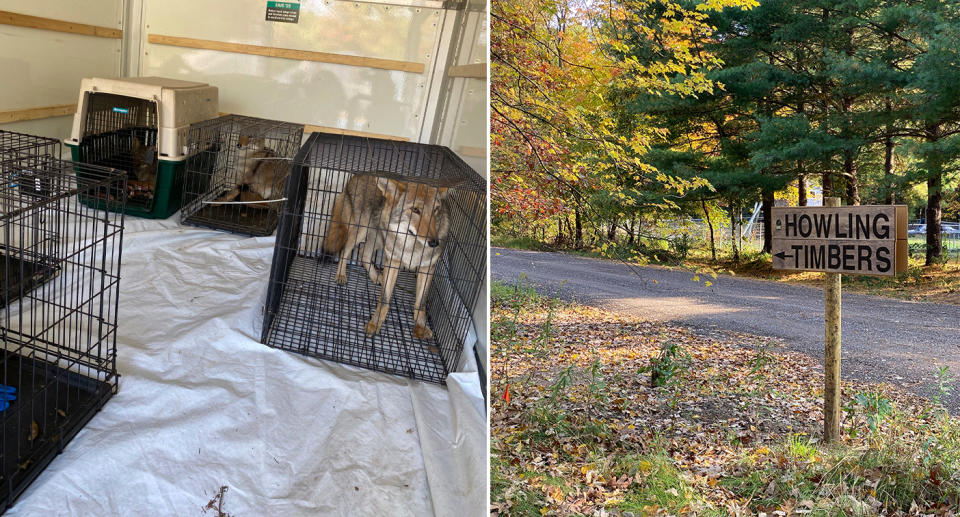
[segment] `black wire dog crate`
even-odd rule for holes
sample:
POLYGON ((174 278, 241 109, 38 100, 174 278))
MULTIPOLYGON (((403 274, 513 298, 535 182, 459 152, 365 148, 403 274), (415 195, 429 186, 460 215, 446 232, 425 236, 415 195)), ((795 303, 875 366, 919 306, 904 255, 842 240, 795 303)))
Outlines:
POLYGON ((268 291, 262 341, 272 347, 440 384, 459 366, 461 352, 472 325, 472 313, 485 275, 486 219, 486 183, 481 177, 446 147, 321 133, 313 133, 295 158, 279 227, 268 291), (382 294, 390 296, 389 304, 378 305, 382 294), (426 303, 417 307, 418 297, 426 303))
MULTIPOLYGON (((64 161, 51 155, 0 146, 0 308, 0 333, 4 342, 0 362, 0 513, 10 506, 26 488, 116 391, 117 383, 116 356, 116 329, 123 216, 80 202, 81 196, 102 197, 105 192, 125 193, 125 177, 122 171, 64 161)), ((122 210, 123 195, 114 200, 122 210)))
POLYGON ((292 161, 300 147, 303 133, 303 125, 236 115, 225 116, 191 125, 187 144, 191 153, 186 165, 181 223, 255 236, 264 236, 272 234, 278 223, 292 161))
POLYGON ((18 158, 22 161, 30 158, 37 159, 44 157, 61 157, 62 147, 59 139, 25 134, 4 130, 0 130, 0 160, 14 158, 18 158))

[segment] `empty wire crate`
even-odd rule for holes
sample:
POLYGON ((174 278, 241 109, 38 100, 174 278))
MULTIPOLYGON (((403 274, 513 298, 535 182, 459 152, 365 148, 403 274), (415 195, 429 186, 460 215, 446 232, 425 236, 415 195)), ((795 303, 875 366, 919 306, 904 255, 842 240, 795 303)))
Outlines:
MULTIPOLYGON (((4 344, 0 359, 0 509, 5 511, 114 393, 117 386, 116 353, 116 330, 123 223, 123 216, 79 201, 84 196, 99 198, 106 192, 125 193, 123 171, 59 160, 56 156, 6 147, 5 135, 0 135, 0 277, 3 281, 0 293, 0 331, 4 344)), ((122 195, 114 201, 122 211, 122 195)))

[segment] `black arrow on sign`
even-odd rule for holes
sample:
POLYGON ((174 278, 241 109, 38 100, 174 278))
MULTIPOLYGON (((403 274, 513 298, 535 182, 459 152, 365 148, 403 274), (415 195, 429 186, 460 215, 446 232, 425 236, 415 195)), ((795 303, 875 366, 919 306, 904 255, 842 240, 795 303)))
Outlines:
POLYGON ((785 260, 786 257, 793 258, 793 255, 786 255, 785 252, 781 251, 781 252, 775 254, 774 256, 782 260, 785 260))

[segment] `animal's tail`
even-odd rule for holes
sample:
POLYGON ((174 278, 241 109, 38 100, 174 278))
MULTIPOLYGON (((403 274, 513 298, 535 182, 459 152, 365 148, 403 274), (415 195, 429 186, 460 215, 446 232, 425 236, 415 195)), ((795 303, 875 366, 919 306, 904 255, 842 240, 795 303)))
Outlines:
POLYGON ((350 215, 346 213, 349 209, 344 199, 345 195, 339 194, 334 203, 332 217, 323 244, 324 251, 330 254, 335 254, 340 252, 345 245, 348 231, 347 219, 350 215))

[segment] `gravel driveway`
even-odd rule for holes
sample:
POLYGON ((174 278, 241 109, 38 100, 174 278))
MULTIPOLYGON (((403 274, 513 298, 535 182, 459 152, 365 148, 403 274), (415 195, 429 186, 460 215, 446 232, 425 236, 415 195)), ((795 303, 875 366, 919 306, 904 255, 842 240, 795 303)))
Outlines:
MULTIPOLYGON (((717 278, 701 277, 701 282, 692 281, 693 273, 650 267, 631 267, 616 261, 587 258, 560 253, 538 252, 493 248, 491 252, 492 279, 514 283, 522 272, 544 293, 555 294, 558 288, 563 298, 652 320, 675 321, 703 331, 733 331, 780 338, 792 349, 823 360, 823 293, 821 289, 721 275, 717 278), (714 284, 707 288, 702 280, 709 280, 714 284)), ((960 375, 960 306, 904 301, 844 292, 842 311, 842 345, 843 377, 896 384, 926 396, 935 393, 934 372, 937 365, 948 365, 955 375, 960 375)), ((953 412, 960 410, 960 384, 959 380, 946 402, 953 412)))

